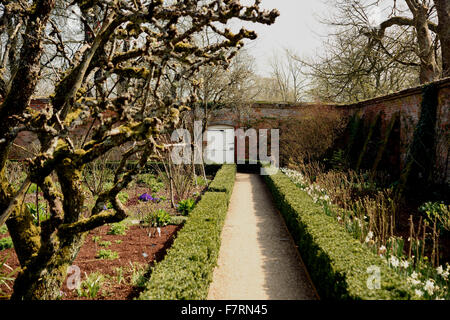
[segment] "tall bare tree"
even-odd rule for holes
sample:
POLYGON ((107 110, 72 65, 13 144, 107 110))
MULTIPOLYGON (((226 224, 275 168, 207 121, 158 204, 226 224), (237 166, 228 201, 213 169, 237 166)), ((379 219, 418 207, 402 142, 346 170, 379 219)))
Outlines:
POLYGON ((271 76, 274 82, 277 84, 279 100, 283 102, 297 103, 301 101, 303 90, 305 86, 305 79, 303 78, 302 65, 297 58, 296 60, 293 50, 285 49, 282 57, 276 54, 270 59, 271 72, 271 76))
POLYGON ((436 80, 448 74, 448 39, 450 24, 444 22, 448 19, 448 1, 435 1, 436 7, 431 0, 403 0, 399 1, 383 0, 372 1, 368 0, 333 0, 332 5, 337 12, 330 18, 324 18, 323 22, 334 28, 326 42, 324 53, 317 59, 301 59, 309 66, 309 74, 313 74, 314 80, 322 79, 313 86, 320 91, 320 84, 327 83, 331 90, 329 97, 344 94, 337 100, 358 100, 400 89, 413 85, 436 80), (417 81, 411 81, 411 77, 415 77, 417 81), (440 21, 438 26, 438 16, 440 21))
POLYGON ((437 28, 441 45, 442 57, 442 73, 443 77, 450 77, 450 0, 434 0, 438 17, 439 24, 437 28))

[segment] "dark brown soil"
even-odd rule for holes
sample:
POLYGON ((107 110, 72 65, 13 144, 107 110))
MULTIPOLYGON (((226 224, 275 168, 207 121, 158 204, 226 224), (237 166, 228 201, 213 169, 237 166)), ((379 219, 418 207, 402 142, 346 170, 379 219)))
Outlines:
MULTIPOLYGON (((129 300, 138 296, 142 289, 133 285, 131 280, 133 271, 142 270, 146 270, 157 261, 161 261, 167 250, 171 245, 176 234, 182 227, 171 225, 161 228, 161 236, 158 235, 156 228, 150 228, 139 225, 131 225, 124 235, 108 235, 109 226, 104 226, 96 229, 89 233, 83 246, 73 264, 79 267, 81 272, 81 280, 85 279, 86 275, 96 272, 106 276, 99 293, 96 298, 100 300, 129 300), (106 249, 118 253, 119 258, 112 260, 96 259, 97 252, 102 249, 106 249), (121 266, 123 270, 123 279, 119 285, 117 270, 121 266), (112 243, 106 248, 99 245, 104 241, 108 241, 112 243), (99 236, 100 240, 94 241, 99 236)), ((17 258, 13 249, 0 251, 0 261, 8 256, 6 263, 13 268, 20 267, 17 258)), ((80 300, 88 299, 79 297, 76 290, 69 290, 65 282, 62 289, 63 295, 62 300, 80 300)), ((0 289, 9 296, 12 292, 12 290, 3 285, 0 289)), ((12 282, 8 284, 12 288, 12 282)), ((10 236, 7 234, 0 237, 10 236)))
MULTIPOLYGON (((161 237, 158 236, 156 228, 150 228, 139 225, 131 225, 125 235, 108 235, 109 226, 104 226, 91 231, 73 264, 80 268, 82 281, 91 273, 98 272, 105 276, 100 292, 95 299, 108 300, 129 300, 138 296, 142 289, 134 285, 132 279, 140 270, 142 274, 156 262, 162 260, 167 250, 172 244, 174 238, 181 227, 172 225, 161 228, 161 237), (97 254, 100 249, 110 250, 118 253, 119 258, 111 260, 96 259, 97 254), (118 268, 122 268, 123 278, 119 284, 118 268), (99 245, 104 241, 108 241, 112 244, 106 247, 99 245), (100 237, 99 241, 94 241, 92 237, 100 237)), ((171 207, 170 194, 168 188, 164 187, 157 192, 152 192, 150 188, 144 184, 137 184, 123 191, 128 194, 128 200, 126 206, 131 219, 143 220, 147 213, 161 209, 173 216, 178 215, 177 209, 171 207), (159 203, 138 201, 138 197, 143 193, 147 193, 159 198, 164 198, 159 203)), ((7 257, 6 264, 14 269, 20 267, 14 249, 0 250, 0 263, 7 257)), ((198 200, 207 188, 203 184, 191 187, 185 196, 198 200)), ((69 290, 65 282, 62 289, 62 299, 88 299, 79 297, 76 290, 69 290)), ((12 294, 12 289, 0 284, 0 301, 4 293, 8 296, 12 294)), ((36 203, 36 193, 28 193, 25 197, 25 203, 36 203)), ((88 208, 94 204, 92 196, 88 191, 85 196, 88 208)), ((11 271, 4 267, 0 272, 6 273, 11 271)), ((42 203, 42 193, 39 193, 40 202, 42 203)), ((0 235, 0 238, 6 237, 10 234, 0 235)), ((10 288, 14 282, 8 282, 10 288)), ((175 198, 175 204, 180 200, 175 198)))

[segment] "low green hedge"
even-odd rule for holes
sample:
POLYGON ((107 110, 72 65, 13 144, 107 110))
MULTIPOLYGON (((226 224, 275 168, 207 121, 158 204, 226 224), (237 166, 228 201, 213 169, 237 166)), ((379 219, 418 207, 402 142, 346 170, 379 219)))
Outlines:
POLYGON ((396 299, 409 299, 413 294, 406 284, 406 280, 402 278, 388 267, 385 261, 372 252, 353 237, 331 217, 325 215, 320 205, 314 203, 307 193, 298 188, 287 176, 279 171, 276 175, 265 176, 266 182, 273 195, 277 206, 284 217, 290 231, 298 246, 300 252, 319 294, 322 299, 345 300, 354 299, 358 300, 375 299, 387 300, 396 299), (368 289, 367 282, 369 275, 366 270, 371 266, 380 267, 381 285, 379 289, 368 289))
POLYGON ((201 300, 206 299, 211 281, 214 268, 216 266, 221 242, 221 233, 228 208, 228 204, 232 188, 235 178, 236 167, 226 165, 220 171, 212 183, 218 189, 223 187, 224 192, 206 192, 189 217, 184 227, 179 233, 172 246, 168 251, 165 259, 155 265, 152 270, 150 278, 145 290, 140 296, 139 300, 201 300), (225 178, 229 180, 226 184, 225 178))
POLYGON ((236 165, 232 164, 227 164, 222 166, 222 167, 216 174, 214 180, 210 184, 208 190, 212 192, 225 192, 230 199, 233 188, 235 179, 236 171, 236 165))

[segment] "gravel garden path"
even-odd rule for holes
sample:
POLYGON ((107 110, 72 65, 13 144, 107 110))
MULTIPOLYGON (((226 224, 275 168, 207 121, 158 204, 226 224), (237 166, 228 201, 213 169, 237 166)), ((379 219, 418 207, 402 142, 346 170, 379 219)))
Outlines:
POLYGON ((272 198, 261 176, 252 174, 244 174, 238 173, 222 235, 221 248, 219 254, 218 265, 214 271, 213 277, 208 296, 208 300, 315 300, 317 296, 293 241, 285 225, 284 221, 274 206, 272 198))

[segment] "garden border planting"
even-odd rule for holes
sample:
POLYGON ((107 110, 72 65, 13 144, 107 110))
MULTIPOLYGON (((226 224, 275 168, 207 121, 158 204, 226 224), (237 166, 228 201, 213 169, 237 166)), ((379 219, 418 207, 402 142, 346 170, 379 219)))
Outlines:
POLYGON ((279 172, 277 174, 265 176, 265 180, 274 198, 275 204, 281 212, 301 254, 319 294, 322 299, 343 300, 374 300, 409 299, 414 295, 408 287, 405 280, 391 270, 383 260, 350 235, 333 218, 326 215, 321 207, 312 200, 307 193, 301 190, 283 173, 279 172), (367 269, 374 266, 378 267, 380 272, 380 288, 369 289, 367 284, 371 276, 367 269))
POLYGON ((209 191, 205 193, 200 201, 190 215, 184 227, 179 233, 172 246, 167 252, 165 259, 155 265, 151 271, 151 276, 145 290, 140 295, 139 300, 202 300, 206 299, 214 268, 216 266, 221 242, 221 235, 236 174, 236 165, 224 165, 217 173, 215 178, 210 186, 209 191))

